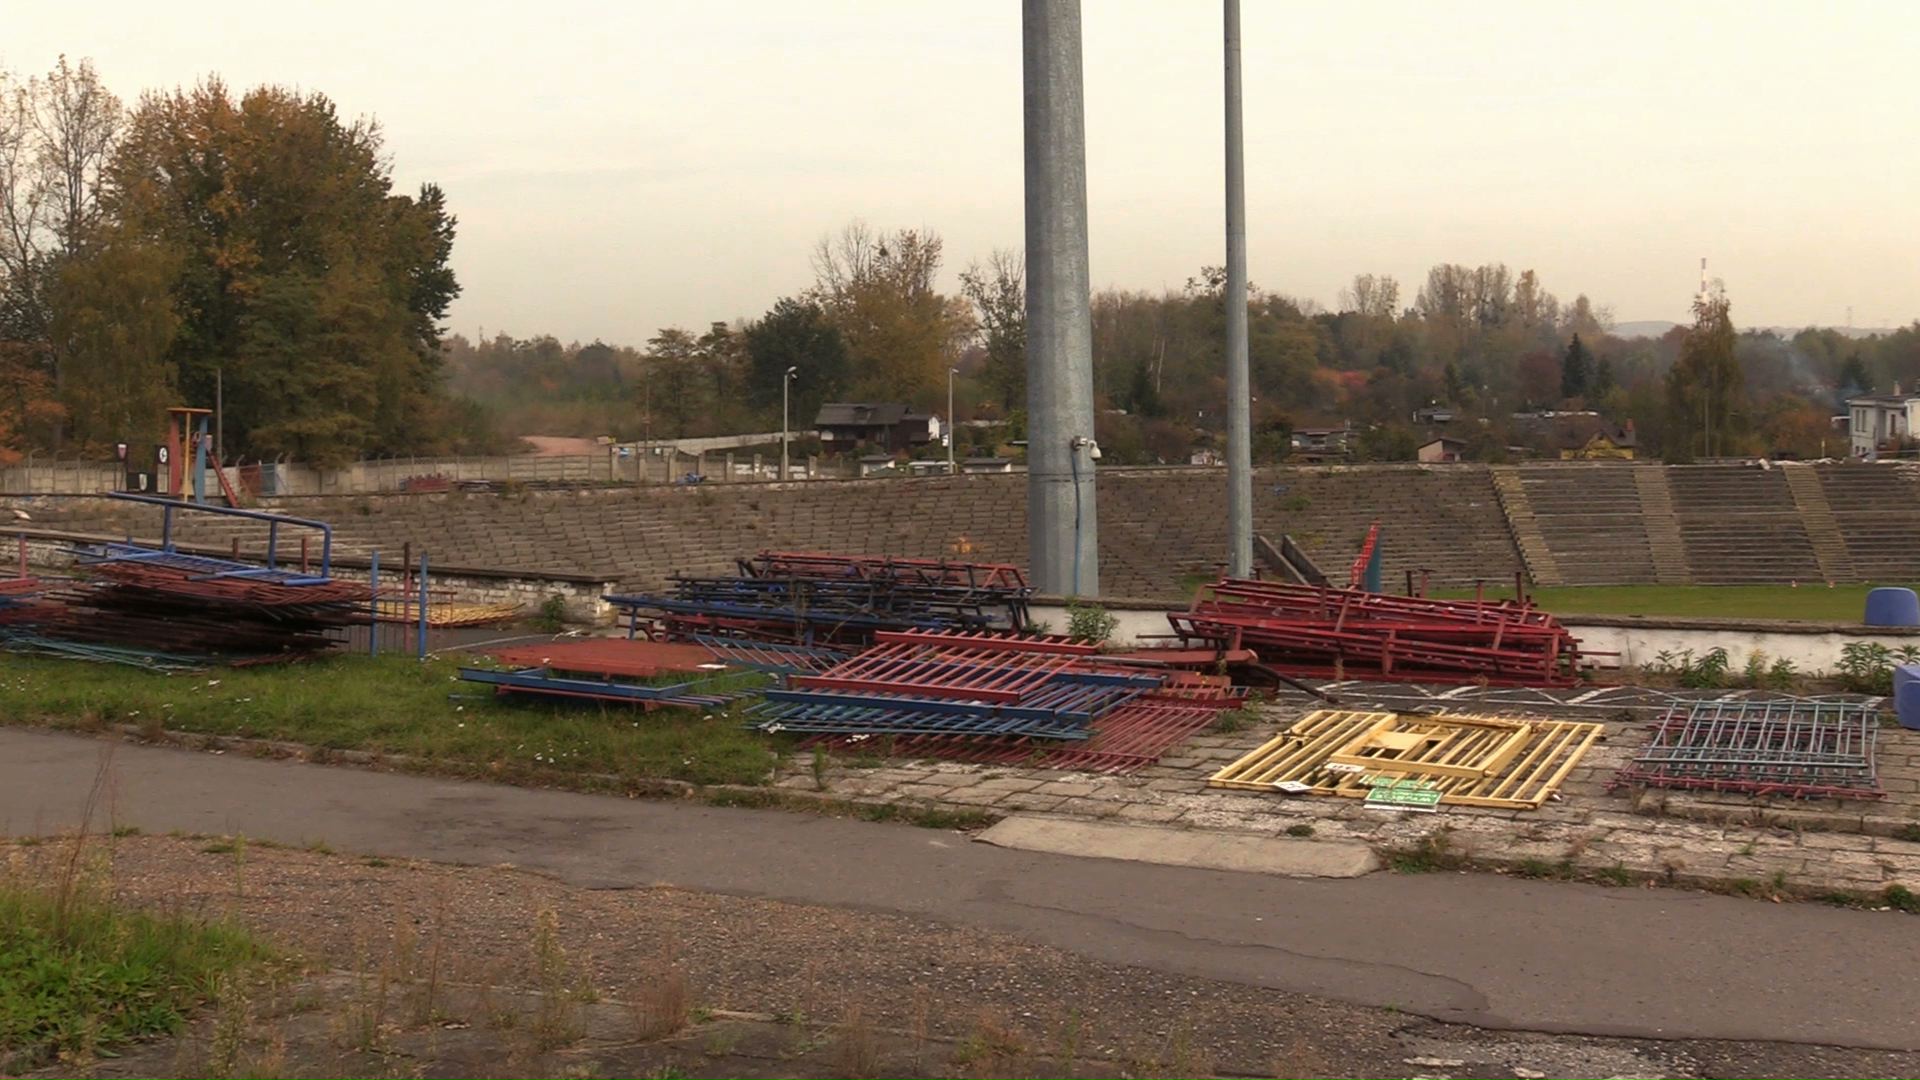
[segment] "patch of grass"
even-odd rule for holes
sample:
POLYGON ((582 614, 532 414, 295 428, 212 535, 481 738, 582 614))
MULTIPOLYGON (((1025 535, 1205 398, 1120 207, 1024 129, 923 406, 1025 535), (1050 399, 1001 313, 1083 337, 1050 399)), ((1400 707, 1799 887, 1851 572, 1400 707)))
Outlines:
POLYGON ((541 1053, 572 1044, 585 1034, 585 1022, 580 1007, 595 997, 584 971, 577 971, 559 942, 557 918, 552 911, 542 911, 537 919, 532 947, 536 982, 540 993, 528 1029, 535 1049, 541 1053))
POLYGON ((859 1005, 848 1006, 834 1037, 831 1055, 835 1075, 852 1078, 874 1077, 878 1075, 878 1052, 873 1027, 866 1019, 859 1005))
POLYGON ((131 723, 199 734, 287 740, 328 749, 406 755, 472 775, 505 780, 554 773, 610 774, 623 779, 666 778, 702 784, 764 784, 774 763, 774 741, 744 729, 737 715, 517 703, 487 695, 450 703, 459 662, 441 658, 424 663, 404 657, 337 656, 311 663, 171 676, 100 664, 0 655, 0 723, 76 727, 90 713, 110 723, 131 723))
POLYGON ((1309 823, 1297 823, 1288 826, 1285 830, 1285 834, 1291 837, 1305 838, 1315 834, 1315 826, 1309 823))
POLYGON ((1118 626, 1119 619, 1099 605, 1085 605, 1075 601, 1068 606, 1068 636, 1077 641, 1098 644, 1102 644, 1109 640, 1118 626))
POLYGON ((663 963, 660 972, 639 990, 632 1004, 637 1037, 642 1041, 654 1041, 677 1033, 687 1026, 693 1016, 687 979, 680 968, 669 961, 663 963))
POLYGON ((898 815, 898 819, 923 828, 964 831, 985 828, 998 820, 998 816, 988 811, 973 809, 957 809, 941 807, 907 807, 898 815))
POLYGON ((1635 879, 1633 873, 1627 870, 1622 866, 1617 864, 1613 866, 1601 868, 1594 870, 1592 875, 1596 881, 1606 885, 1621 887, 1632 885, 1635 879))
POLYGON ((136 837, 142 835, 142 830, 138 826, 126 825, 116 825, 111 830, 111 836, 118 838, 136 837))
POLYGON ((533 621, 536 627, 547 634, 558 633, 565 625, 567 614, 565 598, 559 594, 552 594, 544 599, 533 621))
POLYGON ((1888 907, 1911 914, 1920 914, 1920 897, 1903 885, 1896 884, 1887 886, 1881 897, 1888 907))
POLYGON ((1900 826, 1894 830, 1892 834, 1893 838, 1905 841, 1920 843, 1920 823, 1908 823, 1900 826))
POLYGON ((1459 853, 1453 850, 1450 836, 1444 830, 1426 836, 1414 845, 1389 853, 1389 866, 1397 873, 1425 873, 1459 869, 1467 864, 1467 860, 1459 853))
POLYGON ((1220 712, 1208 729, 1209 733, 1224 734, 1238 733, 1258 721, 1258 714, 1254 709, 1243 708, 1220 712))
MULTIPOLYGON (((1820 582, 1795 587, 1779 585, 1694 586, 1584 586, 1528 590, 1539 607, 1558 614, 1629 615, 1660 615, 1684 617, 1780 619, 1858 623, 1864 615, 1865 598, 1872 585, 1841 585, 1830 589, 1820 582)), ((1474 589, 1434 590, 1437 598, 1472 598, 1474 589)), ((1511 598, 1513 589, 1487 588, 1488 599, 1511 598)))
POLYGON ((0 1047, 50 1055, 90 1053, 128 1039, 177 1032, 189 1011, 214 997, 225 974, 267 958, 267 951, 240 927, 176 914, 159 915, 123 910, 105 896, 70 881, 53 890, 0 882, 0 1047))

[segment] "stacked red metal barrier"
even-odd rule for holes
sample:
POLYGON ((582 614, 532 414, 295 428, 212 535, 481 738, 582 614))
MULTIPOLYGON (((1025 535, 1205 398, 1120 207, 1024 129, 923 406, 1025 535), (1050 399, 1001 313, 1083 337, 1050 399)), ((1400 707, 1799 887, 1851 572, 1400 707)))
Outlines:
POLYGON ((43 637, 182 655, 201 655, 236 662, 289 659, 329 650, 343 641, 347 627, 365 624, 370 589, 364 584, 287 572, 269 576, 259 567, 133 545, 108 545, 76 553, 91 578, 69 583, 46 596, 56 604, 34 626, 43 637))
POLYGON ((77 546, 72 554, 83 576, 47 589, 38 605, 8 628, 7 646, 58 655, 64 642, 73 655, 138 663, 145 657, 176 661, 215 660, 239 663, 295 658, 330 649, 344 641, 347 628, 367 623, 371 587, 331 577, 331 528, 322 521, 124 493, 112 498, 156 508, 160 514, 160 544, 110 543, 77 546), (259 522, 269 537, 263 564, 184 553, 174 545, 173 524, 179 514, 213 515, 259 522), (294 529, 302 534, 298 561, 285 558, 279 544, 294 529), (317 564, 308 562, 308 542, 316 533, 320 540, 317 564))
POLYGON ((1576 639, 1551 615, 1523 601, 1450 601, 1274 582, 1225 579, 1210 587, 1186 612, 1169 615, 1173 628, 1184 640, 1252 650, 1266 666, 1292 677, 1559 687, 1577 682, 1581 656, 1576 639))
POLYGON ((21 623, 33 618, 39 607, 38 598, 44 587, 39 580, 23 575, 16 578, 0 579, 0 626, 21 623))
POLYGON ((790 675, 787 689, 767 692, 768 702, 752 711, 756 727, 813 734, 812 742, 845 750, 1107 772, 1127 772, 1155 762, 1168 749, 1210 725, 1221 711, 1239 707, 1244 697, 1225 677, 1107 662, 1094 646, 1061 638, 924 632, 880 634, 874 647, 822 672, 790 675))

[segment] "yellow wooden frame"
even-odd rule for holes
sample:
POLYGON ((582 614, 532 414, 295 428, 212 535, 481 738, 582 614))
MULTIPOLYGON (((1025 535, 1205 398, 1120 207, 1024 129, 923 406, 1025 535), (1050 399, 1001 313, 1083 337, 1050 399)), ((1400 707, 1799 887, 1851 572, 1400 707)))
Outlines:
POLYGON ((1442 790, 1442 804, 1530 810, 1547 801, 1605 729, 1602 724, 1460 715, 1412 715, 1320 709, 1305 716, 1286 731, 1223 768, 1208 781, 1213 787, 1270 792, 1283 785, 1298 785, 1311 793, 1361 798, 1369 792, 1368 774, 1414 776, 1432 781, 1442 790))

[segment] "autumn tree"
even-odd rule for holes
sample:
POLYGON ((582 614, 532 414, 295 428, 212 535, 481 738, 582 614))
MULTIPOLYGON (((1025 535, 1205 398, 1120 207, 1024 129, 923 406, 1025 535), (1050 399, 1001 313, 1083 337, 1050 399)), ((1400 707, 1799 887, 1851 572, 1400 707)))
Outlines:
POLYGON ((1596 400, 1603 400, 1610 396, 1616 388, 1617 381, 1611 357, 1602 356, 1595 363, 1589 389, 1590 396, 1596 400))
POLYGON ((948 368, 973 327, 966 301, 942 295, 934 286, 942 260, 942 240, 933 232, 905 229, 880 234, 858 221, 818 243, 813 258, 816 280, 814 295, 845 339, 852 364, 851 393, 875 400, 932 400, 940 396, 948 368))
POLYGON ((1741 373, 1734 359, 1736 336, 1730 318, 1730 304, 1723 290, 1698 297, 1693 306, 1695 321, 1682 342, 1678 359, 1666 377, 1668 418, 1665 446, 1669 460, 1690 461, 1695 455, 1711 457, 1726 453, 1737 425, 1734 407, 1742 391, 1741 373))
POLYGON ((1024 255, 1017 251, 996 248, 985 265, 974 263, 961 273, 962 292, 973 308, 974 321, 987 360, 982 375, 991 395, 1006 415, 1025 408, 1026 388, 1026 345, 1024 255))
POLYGON ((49 336, 53 318, 50 292, 66 264, 83 254, 102 220, 103 174, 126 120, 121 101, 106 89, 90 61, 72 64, 63 55, 49 74, 22 82, 0 74, 0 337, 27 348, 58 386, 63 353, 49 336))
POLYGON ((648 343, 638 391, 647 438, 670 437, 686 435, 701 412, 704 399, 700 341, 682 328, 662 328, 648 343))
POLYGON ((1562 358, 1561 367, 1561 397, 1571 399, 1586 396, 1594 377, 1594 361, 1591 353, 1583 343, 1579 334, 1574 333, 1562 358))
POLYGON ((820 404, 839 398, 848 379, 848 355, 845 340, 818 302, 804 298, 781 298, 763 317, 750 325, 744 333, 748 367, 748 401, 769 416, 781 407, 784 379, 789 368, 796 369, 791 388, 791 414, 797 427, 806 427, 818 412, 820 404))
POLYGON ((177 403, 177 392, 169 352, 182 323, 169 291, 179 272, 179 260, 171 247, 114 242, 66 264, 50 293, 53 337, 60 345, 64 383, 60 396, 71 419, 69 434, 83 449, 98 452, 120 441, 136 444, 156 442, 164 432, 166 408, 177 403))
POLYGON ((217 372, 224 380, 228 444, 244 453, 330 464, 371 453, 390 453, 430 446, 438 383, 439 325, 459 288, 448 265, 455 224, 438 187, 425 186, 416 197, 395 194, 379 127, 368 119, 344 121, 324 94, 260 87, 237 98, 216 78, 190 89, 143 97, 107 170, 101 249, 154 247, 164 250, 177 267, 168 291, 182 321, 167 352, 179 394, 188 401, 211 401, 217 372))

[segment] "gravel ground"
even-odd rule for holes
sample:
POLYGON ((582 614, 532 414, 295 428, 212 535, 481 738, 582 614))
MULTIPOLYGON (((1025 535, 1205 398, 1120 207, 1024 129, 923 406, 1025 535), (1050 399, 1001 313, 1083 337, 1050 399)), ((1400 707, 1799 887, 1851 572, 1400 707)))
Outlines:
MULTIPOLYGON (((361 973, 356 985, 418 985, 430 971, 439 985, 533 989, 592 985, 603 1003, 649 1001, 683 977, 697 1019, 713 1009, 759 1016, 732 1019, 725 1039, 710 1031, 640 1048, 594 1035, 559 1057, 514 1060, 522 1073, 543 1069, 582 1075, 837 1075, 853 1070, 842 1032, 874 1030, 884 1074, 1064 1072, 1069 1054, 1094 1075, 1591 1076, 1920 1076, 1920 1055, 1770 1043, 1636 1040, 1486 1031, 1299 995, 1100 963, 1002 935, 867 911, 813 907, 667 888, 585 890, 507 867, 453 867, 172 837, 95 839, 91 857, 130 903, 233 916, 304 959, 311 970, 361 973)), ((299 1075, 347 1072, 337 1053, 342 1022, 286 1027, 278 1071, 299 1075)), ((485 1055, 412 1047, 412 1074, 472 1074, 485 1055)), ((12 874, 31 874, 65 846, 51 843, 6 852, 12 874)), ((321 991, 280 1012, 341 1011, 348 1004, 321 991)), ((135 1054, 110 1071, 167 1067, 135 1054)))

